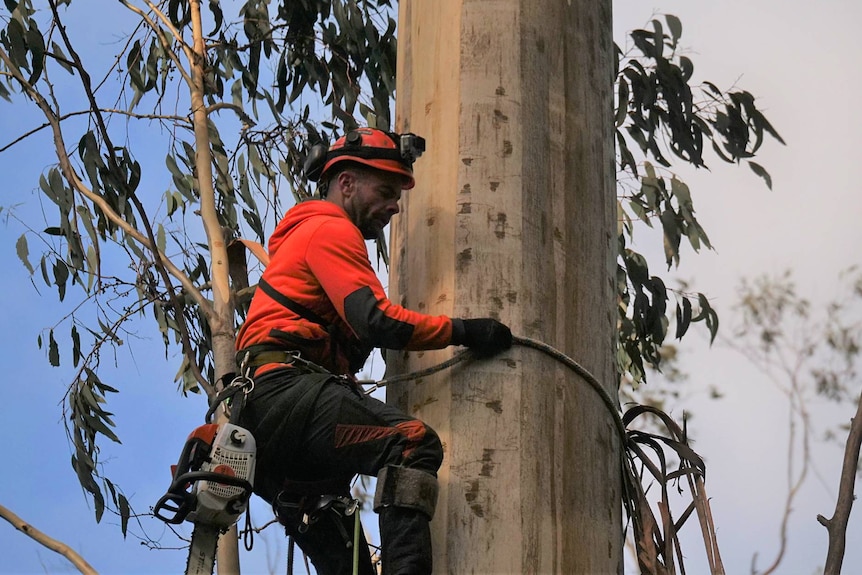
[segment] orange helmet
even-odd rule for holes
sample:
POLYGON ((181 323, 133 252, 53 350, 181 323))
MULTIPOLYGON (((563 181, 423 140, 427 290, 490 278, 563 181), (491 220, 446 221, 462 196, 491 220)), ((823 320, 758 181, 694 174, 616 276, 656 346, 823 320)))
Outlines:
POLYGON ((415 186, 412 165, 425 149, 425 140, 413 134, 397 134, 366 127, 362 127, 349 132, 340 138, 327 149, 320 145, 312 147, 305 164, 305 174, 310 181, 320 181, 334 165, 342 161, 351 161, 377 169, 402 175, 406 178, 402 189, 409 189, 415 186))

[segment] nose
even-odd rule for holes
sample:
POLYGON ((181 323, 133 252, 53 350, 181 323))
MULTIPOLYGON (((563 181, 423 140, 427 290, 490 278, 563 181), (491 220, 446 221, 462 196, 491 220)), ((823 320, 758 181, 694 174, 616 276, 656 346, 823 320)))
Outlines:
POLYGON ((398 214, 400 211, 400 207, 399 202, 396 198, 396 200, 390 201, 388 205, 387 206, 387 211, 392 215, 398 214))

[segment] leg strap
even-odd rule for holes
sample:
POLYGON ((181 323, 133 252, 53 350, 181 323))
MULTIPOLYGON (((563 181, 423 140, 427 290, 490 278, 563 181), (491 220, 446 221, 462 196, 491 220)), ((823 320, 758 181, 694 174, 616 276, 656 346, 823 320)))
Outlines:
POLYGON ((379 509, 392 506, 416 510, 424 513, 429 519, 433 518, 436 506, 439 487, 436 477, 424 471, 407 467, 397 466, 387 466, 378 473, 377 486, 373 503, 375 512, 379 512, 379 509))

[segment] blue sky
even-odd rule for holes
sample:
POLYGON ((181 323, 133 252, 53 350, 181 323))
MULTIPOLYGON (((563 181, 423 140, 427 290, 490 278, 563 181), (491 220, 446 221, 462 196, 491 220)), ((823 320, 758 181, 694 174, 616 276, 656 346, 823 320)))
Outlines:
MULTIPOLYGON (((799 0, 726 0, 715 2, 618 0, 615 4, 616 39, 626 30, 644 25, 655 10, 679 15, 684 25, 683 46, 689 50, 699 77, 727 88, 735 83, 753 93, 789 146, 766 143, 761 159, 774 178, 771 192, 746 168, 735 169, 712 162, 713 171, 681 172, 693 190, 699 215, 717 251, 696 256, 686 252, 678 276, 690 280, 727 314, 739 278, 793 268, 801 293, 816 303, 836 296, 834 277, 851 263, 858 263, 862 235, 857 140, 862 128, 862 111, 855 103, 862 89, 856 70, 862 58, 862 42, 856 29, 862 7, 852 0, 825 0, 816 4, 799 0)), ((14 243, 23 230, 17 221, 4 219, 0 213, 0 257, 6 271, 0 280, 7 302, 0 315, 7 332, 2 352, 6 373, 0 413, 6 460, 0 484, 0 502, 44 532, 74 547, 104 574, 177 573, 185 563, 185 550, 149 550, 133 536, 123 540, 115 521, 107 515, 99 526, 70 466, 70 452, 62 426, 60 402, 72 373, 67 355, 62 369, 51 369, 35 342, 40 331, 57 323, 66 312, 37 277, 38 293, 16 255, 14 243)), ((777 547, 778 522, 784 487, 786 410, 780 396, 738 357, 724 349, 707 350, 702 338, 692 337, 683 344, 690 380, 675 415, 686 409, 696 414, 689 427, 710 469, 707 484, 717 524, 719 543, 729 573, 747 573, 754 553, 763 567, 777 547), (706 400, 708 386, 719 386, 727 396, 720 403, 706 400)), ((123 392, 109 400, 123 445, 104 445, 108 472, 137 508, 145 512, 163 493, 185 437, 202 420, 205 408, 202 398, 180 399, 173 381, 178 358, 165 358, 158 335, 146 332, 141 340, 118 350, 116 365, 102 379, 122 383, 123 392)), ((819 444, 815 453, 823 480, 810 479, 792 517, 790 547, 781 574, 814 574, 826 555, 826 532, 813 517, 832 513, 840 450, 819 444)), ((38 174, 54 160, 45 136, 0 154, 0 170, 4 175, 3 208, 15 205, 26 222, 39 217, 38 174)), ((1 575, 75 572, 64 559, 13 530, 0 522, 1 575)), ((243 552, 244 573, 284 572, 285 544, 274 526, 258 537, 252 553, 243 552)), ((32 123, 23 110, 0 101, 0 146, 32 123)), ((175 548, 179 541, 158 522, 145 523, 147 536, 175 548)), ((862 572, 862 550, 851 544, 847 549, 846 573, 862 572)), ((851 519, 850 542, 862 540, 862 521, 858 507, 851 519)), ((685 541, 687 553, 695 563, 702 553, 695 533, 685 541)), ((253 516, 257 524, 269 520, 267 509, 256 506, 253 516)), ((849 418, 850 408, 824 415, 833 419, 849 418)), ((113 49, 110 38, 94 45, 97 50, 113 49)), ((659 269, 662 254, 655 252, 652 265, 659 269)))

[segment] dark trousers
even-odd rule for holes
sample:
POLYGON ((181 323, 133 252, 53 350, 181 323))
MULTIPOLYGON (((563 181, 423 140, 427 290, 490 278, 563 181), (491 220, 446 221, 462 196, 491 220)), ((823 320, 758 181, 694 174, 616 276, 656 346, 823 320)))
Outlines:
MULTIPOLYGON (((288 368, 269 372, 255 379, 255 385, 242 412, 241 422, 255 437, 258 446, 255 492, 271 504, 277 496, 297 502, 316 491, 320 494, 347 495, 352 478, 357 474, 376 476, 383 467, 391 465, 410 467, 435 476, 442 461, 442 446, 436 433, 423 423, 376 399, 363 394, 349 382, 337 377, 288 368)), ((430 532, 427 515, 412 510, 387 507, 380 516, 384 574, 391 575, 423 575, 431 572, 430 532)), ((343 532, 353 535, 353 517, 322 519, 301 533, 297 524, 302 515, 287 512, 283 520, 287 531, 312 561, 320 575, 351 574, 352 548, 344 542, 343 532)), ((362 544, 360 573, 372 573, 366 545, 362 544)))

